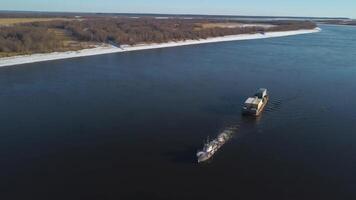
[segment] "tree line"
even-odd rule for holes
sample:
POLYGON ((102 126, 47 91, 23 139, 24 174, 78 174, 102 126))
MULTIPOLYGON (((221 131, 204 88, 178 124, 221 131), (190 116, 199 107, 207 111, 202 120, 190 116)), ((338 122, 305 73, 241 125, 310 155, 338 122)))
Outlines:
POLYGON ((272 21, 268 23, 277 26, 269 28, 257 27, 247 27, 225 28, 221 27, 209 28, 202 28, 202 23, 218 23, 227 22, 229 21, 197 19, 188 20, 182 19, 167 19, 145 18, 134 19, 128 18, 95 18, 83 21, 51 22, 41 22, 33 23, 34 26, 43 27, 62 28, 69 31, 80 40, 84 41, 107 42, 114 42, 118 44, 127 44, 131 45, 141 43, 159 43, 171 41, 176 41, 192 39, 204 39, 210 37, 250 33, 257 33, 269 31, 297 30, 298 29, 311 29, 316 27, 315 23, 304 21, 272 21))
MULTIPOLYGON (((194 40, 221 36, 252 33, 263 33, 267 31, 280 31, 304 29, 312 29, 316 27, 315 23, 304 21, 279 21, 261 22, 274 25, 273 27, 265 28, 258 26, 237 27, 233 28, 229 27, 222 27, 204 28, 201 24, 208 23, 216 23, 237 22, 229 20, 197 19, 184 19, 178 18, 160 19, 149 17, 136 18, 120 17, 105 17, 97 18, 93 17, 79 20, 35 22, 17 25, 10 27, 0 27, 0 52, 45 52, 54 51, 62 46, 64 43, 57 38, 51 29, 59 29, 63 30, 79 41, 88 42, 107 43, 121 45, 131 45, 143 43, 161 43, 171 41, 194 40)), ((239 23, 247 23, 246 21, 239 23)))
POLYGON ((62 42, 57 40, 54 33, 50 31, 46 28, 35 28, 27 26, 15 26, 11 27, 0 27, 0 52, 6 53, 17 52, 27 53, 36 52, 40 53, 41 52, 47 52, 50 50, 54 50, 59 48, 62 46, 62 42))

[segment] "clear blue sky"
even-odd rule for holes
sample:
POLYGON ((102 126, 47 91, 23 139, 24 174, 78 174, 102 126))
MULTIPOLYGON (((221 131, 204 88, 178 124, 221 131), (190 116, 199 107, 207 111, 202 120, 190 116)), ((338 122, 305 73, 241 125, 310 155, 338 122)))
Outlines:
POLYGON ((317 16, 340 17, 347 17, 356 18, 356 0, 177 0, 173 1, 165 0, 0 0, 0 9, 5 10, 47 11, 102 12, 148 13, 183 14, 214 14, 237 15, 257 15, 280 16, 317 16))

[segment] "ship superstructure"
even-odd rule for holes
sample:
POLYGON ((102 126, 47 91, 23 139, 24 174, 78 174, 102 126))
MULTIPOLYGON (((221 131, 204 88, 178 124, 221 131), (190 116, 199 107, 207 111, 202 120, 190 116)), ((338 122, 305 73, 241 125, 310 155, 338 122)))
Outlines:
POLYGON ((267 91, 267 89, 261 88, 260 88, 253 97, 249 97, 245 102, 242 108, 242 114, 247 115, 255 116, 256 117, 260 115, 265 107, 268 101, 269 97, 267 91))

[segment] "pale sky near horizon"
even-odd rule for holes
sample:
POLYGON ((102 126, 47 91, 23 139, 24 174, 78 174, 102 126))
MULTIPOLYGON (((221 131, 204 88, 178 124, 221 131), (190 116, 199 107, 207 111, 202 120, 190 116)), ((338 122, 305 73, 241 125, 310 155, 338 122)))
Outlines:
POLYGON ((356 18, 356 0, 267 0, 188 0, 171 1, 165 0, 0 0, 0 10, 36 11, 53 11, 76 12, 102 12, 125 13, 147 13, 170 14, 206 14, 229 15, 244 15, 267 16, 299 16, 322 17, 345 17, 356 18))

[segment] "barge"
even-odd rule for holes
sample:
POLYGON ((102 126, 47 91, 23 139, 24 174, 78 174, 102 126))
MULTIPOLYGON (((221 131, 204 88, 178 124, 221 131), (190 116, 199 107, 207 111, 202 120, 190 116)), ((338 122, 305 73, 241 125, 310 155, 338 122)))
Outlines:
POLYGON ((260 116, 260 115, 268 103, 269 97, 267 89, 264 88, 260 88, 255 94, 253 97, 249 97, 245 102, 242 108, 242 114, 256 117, 260 116))

